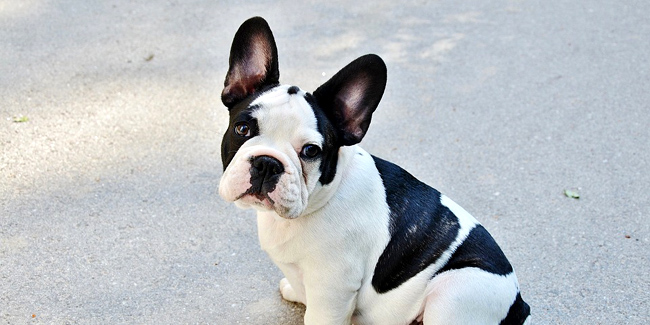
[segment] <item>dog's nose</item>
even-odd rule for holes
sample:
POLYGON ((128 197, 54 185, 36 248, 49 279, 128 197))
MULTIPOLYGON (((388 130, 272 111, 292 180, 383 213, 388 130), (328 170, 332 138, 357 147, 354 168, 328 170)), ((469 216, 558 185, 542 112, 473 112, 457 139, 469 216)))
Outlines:
POLYGON ((251 177, 250 181, 252 186, 249 191, 254 193, 265 194, 273 191, 282 174, 284 172, 284 168, 282 164, 278 159, 268 156, 259 156, 252 158, 250 171, 251 177))
POLYGON ((252 159, 252 164, 253 168, 260 173, 269 176, 269 177, 280 174, 285 171, 280 161, 275 158, 268 156, 259 156, 252 159))

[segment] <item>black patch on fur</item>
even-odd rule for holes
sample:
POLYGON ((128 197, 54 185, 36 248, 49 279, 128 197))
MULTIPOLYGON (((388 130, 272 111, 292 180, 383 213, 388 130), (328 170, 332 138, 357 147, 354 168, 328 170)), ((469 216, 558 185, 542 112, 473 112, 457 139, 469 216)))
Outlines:
POLYGON ((306 100, 311 106, 317 121, 317 126, 318 132, 322 134, 324 139, 322 148, 321 159, 321 163, 319 167, 321 174, 319 181, 322 185, 326 185, 332 182, 336 174, 336 170, 338 159, 338 154, 340 147, 336 131, 324 112, 318 105, 313 95, 308 93, 304 96, 306 100))
POLYGON ((506 317, 500 322, 500 325, 522 325, 530 314, 530 309, 529 305, 525 302, 523 300, 520 293, 518 293, 515 300, 511 306, 506 317))
POLYGON ((293 95, 298 93, 300 89, 298 89, 300 88, 296 86, 292 86, 287 90, 289 91, 287 91, 289 95, 293 95))
POLYGON ((382 179, 386 193, 386 198, 390 211, 390 229, 391 239, 379 259, 375 269, 372 281, 373 286, 378 293, 385 293, 397 287, 432 264, 445 252, 455 239, 460 229, 458 218, 445 206, 440 203, 440 192, 421 182, 400 167, 394 164, 373 156, 374 161, 382 179))
POLYGON ((450 270, 468 267, 475 267, 491 273, 504 276, 513 272, 513 268, 496 242, 484 227, 480 225, 476 225, 470 232, 468 236, 453 254, 445 266, 436 273, 437 274, 450 270))
POLYGON ((225 170, 239 149, 245 142, 259 134, 259 127, 256 119, 252 116, 252 112, 259 107, 255 105, 249 107, 250 103, 258 96, 250 96, 250 97, 239 103, 229 110, 230 118, 230 123, 224 134, 221 146, 221 153, 223 169, 225 172, 225 170), (234 130, 236 124, 242 122, 247 122, 250 128, 251 133, 249 137, 243 137, 236 134, 234 130))

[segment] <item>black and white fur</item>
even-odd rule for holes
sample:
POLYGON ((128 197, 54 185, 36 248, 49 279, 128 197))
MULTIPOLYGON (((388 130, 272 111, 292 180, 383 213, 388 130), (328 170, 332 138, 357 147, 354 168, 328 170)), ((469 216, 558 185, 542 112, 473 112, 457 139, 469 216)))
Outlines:
POLYGON ((369 154, 357 145, 365 135, 373 113, 382 97, 386 82, 386 67, 378 56, 368 55, 357 58, 311 94, 295 86, 280 85, 276 44, 265 19, 254 17, 243 23, 233 41, 222 100, 230 113, 230 124, 223 138, 222 153, 224 172, 219 188, 220 196, 240 207, 257 209, 260 244, 286 276, 279 282, 283 299, 306 304, 305 324, 409 324, 416 321, 428 324, 523 324, 529 316, 529 306, 522 300, 514 270, 489 233, 466 211, 447 197, 416 179, 398 166, 369 154))

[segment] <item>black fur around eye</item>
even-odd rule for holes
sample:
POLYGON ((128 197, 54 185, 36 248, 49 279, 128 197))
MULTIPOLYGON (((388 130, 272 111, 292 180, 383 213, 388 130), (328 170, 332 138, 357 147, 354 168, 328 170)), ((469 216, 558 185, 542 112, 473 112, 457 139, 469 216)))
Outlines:
POLYGON ((240 123, 235 124, 234 131, 237 135, 244 137, 249 137, 251 133, 251 130, 248 124, 244 122, 240 122, 240 123))
POLYGON ((312 144, 308 144, 304 146, 303 147, 301 151, 301 157, 307 159, 311 159, 315 158, 319 156, 321 152, 321 148, 316 145, 312 144))

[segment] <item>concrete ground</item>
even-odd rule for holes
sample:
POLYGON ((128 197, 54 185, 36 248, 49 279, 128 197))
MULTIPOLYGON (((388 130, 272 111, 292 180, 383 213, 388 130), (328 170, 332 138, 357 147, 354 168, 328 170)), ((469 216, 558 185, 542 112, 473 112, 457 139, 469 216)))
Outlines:
POLYGON ((301 324, 303 307, 282 301, 277 288, 281 274, 258 247, 254 212, 239 210, 217 197, 221 166, 218 146, 228 118, 219 96, 226 70, 230 41, 241 22, 254 15, 264 16, 273 28, 280 53, 281 81, 313 90, 351 60, 365 53, 377 53, 385 59, 390 73, 387 91, 362 146, 370 152, 402 165, 413 174, 447 194, 481 220, 499 242, 517 270, 524 298, 530 303, 536 324, 647 324, 650 319, 650 210, 648 150, 650 139, 650 6, 647 1, 413 1, 380 1, 352 4, 348 1, 148 1, 0 0, 0 323, 153 324, 301 324), (563 195, 566 189, 579 193, 579 200, 563 195))

